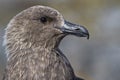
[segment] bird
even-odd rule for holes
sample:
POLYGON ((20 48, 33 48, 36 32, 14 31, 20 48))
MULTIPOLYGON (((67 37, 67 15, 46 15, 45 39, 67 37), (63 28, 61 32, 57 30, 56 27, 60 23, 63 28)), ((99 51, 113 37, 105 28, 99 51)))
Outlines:
POLYGON ((83 80, 83 79, 76 76, 72 67, 69 61, 59 48, 59 45, 61 41, 65 36, 70 35, 74 35, 80 37, 84 37, 89 38, 89 33, 87 29, 84 26, 72 23, 64 19, 64 18, 60 12, 53 8, 46 6, 39 5, 35 5, 22 11, 12 18, 8 24, 6 30, 5 28, 4 43, 6 53, 5 51, 5 53, 7 57, 7 63, 3 80, 83 80))

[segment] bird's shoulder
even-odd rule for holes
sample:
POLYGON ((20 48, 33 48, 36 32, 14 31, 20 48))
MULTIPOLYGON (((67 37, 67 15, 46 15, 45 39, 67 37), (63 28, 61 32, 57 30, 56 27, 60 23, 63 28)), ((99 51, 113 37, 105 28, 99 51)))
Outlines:
POLYGON ((58 56, 59 62, 59 66, 57 67, 59 71, 59 69, 63 70, 61 72, 65 74, 64 76, 68 77, 70 80, 72 79, 73 80, 74 76, 75 77, 73 69, 69 61, 66 56, 62 53, 60 49, 55 49, 53 52, 58 56), (70 77, 71 75, 71 79, 70 77), (64 73, 64 72, 65 72, 66 73, 64 73))

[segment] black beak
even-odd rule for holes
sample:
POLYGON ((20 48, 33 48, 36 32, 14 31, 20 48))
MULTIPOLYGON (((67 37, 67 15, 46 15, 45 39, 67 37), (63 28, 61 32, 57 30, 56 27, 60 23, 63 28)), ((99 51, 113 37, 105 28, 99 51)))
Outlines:
POLYGON ((64 25, 61 29, 61 30, 64 34, 68 34, 75 35, 79 37, 87 37, 88 40, 89 38, 89 33, 87 29, 83 26, 71 23, 67 21, 66 22, 65 20, 64 25))

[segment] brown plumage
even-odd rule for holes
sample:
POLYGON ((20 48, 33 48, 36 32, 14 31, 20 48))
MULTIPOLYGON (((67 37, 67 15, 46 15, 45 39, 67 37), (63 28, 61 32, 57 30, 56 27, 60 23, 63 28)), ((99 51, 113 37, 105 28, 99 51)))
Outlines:
POLYGON ((69 62, 65 56, 58 48, 60 42, 62 38, 64 38, 66 35, 71 34, 81 37, 89 37, 88 31, 82 26, 81 26, 74 24, 71 23, 64 20, 62 15, 56 10, 52 8, 46 6, 42 6, 38 5, 39 6, 34 6, 27 9, 23 11, 17 15, 11 20, 6 29, 4 43, 5 41, 4 45, 6 46, 7 62, 6 72, 5 73, 4 80, 83 80, 81 79, 76 77, 72 68, 69 62))

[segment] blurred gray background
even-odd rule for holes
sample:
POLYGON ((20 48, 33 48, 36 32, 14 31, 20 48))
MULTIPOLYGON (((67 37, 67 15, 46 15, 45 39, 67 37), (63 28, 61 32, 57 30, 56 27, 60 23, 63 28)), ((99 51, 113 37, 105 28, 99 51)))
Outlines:
POLYGON ((84 25, 89 30, 90 34, 90 39, 88 40, 85 38, 80 38, 73 36, 68 36, 63 39, 60 45, 60 48, 64 53, 70 61, 77 75, 82 77, 86 79, 87 80, 120 80, 120 0, 0 0, 0 80, 1 80, 2 76, 6 63, 6 58, 4 52, 4 47, 2 46, 3 40, 4 30, 7 25, 13 16, 14 16, 21 11, 29 7, 36 5, 44 5, 52 7, 56 9, 63 14, 63 15, 65 19, 75 23, 84 25))

